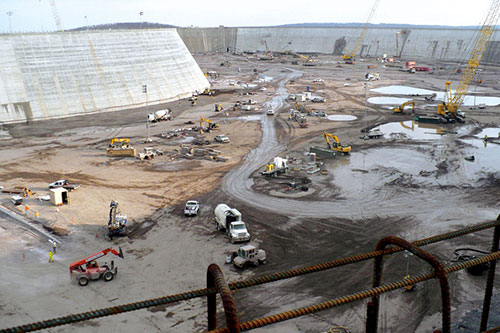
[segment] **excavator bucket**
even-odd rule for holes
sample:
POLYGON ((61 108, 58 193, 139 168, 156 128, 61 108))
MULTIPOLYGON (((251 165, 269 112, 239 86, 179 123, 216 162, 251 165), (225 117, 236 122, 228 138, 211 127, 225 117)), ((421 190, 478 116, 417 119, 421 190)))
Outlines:
POLYGON ((119 257, 123 259, 124 257, 123 252, 120 246, 119 249, 119 257))

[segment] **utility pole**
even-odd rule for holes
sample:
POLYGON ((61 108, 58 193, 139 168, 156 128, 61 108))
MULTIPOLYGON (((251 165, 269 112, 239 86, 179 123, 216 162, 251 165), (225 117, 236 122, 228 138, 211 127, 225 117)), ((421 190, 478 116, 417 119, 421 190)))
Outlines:
POLYGON ((86 23, 86 30, 89 30, 88 19, 87 15, 84 16, 86 23))
POLYGON ((12 33, 11 22, 11 18, 13 14, 13 12, 11 11, 5 13, 9 16, 9 29, 10 33, 12 33))
POLYGON ((146 111, 147 115, 146 117, 146 121, 147 137, 145 141, 147 143, 152 142, 152 139, 150 138, 149 125, 149 119, 148 104, 147 85, 143 84, 145 85, 142 85, 142 92, 146 94, 146 111))
POLYGON ((367 127, 367 110, 368 106, 367 97, 367 93, 368 87, 372 84, 369 82, 365 82, 363 83, 365 90, 365 105, 364 124, 364 133, 362 137, 365 140, 369 139, 367 127))

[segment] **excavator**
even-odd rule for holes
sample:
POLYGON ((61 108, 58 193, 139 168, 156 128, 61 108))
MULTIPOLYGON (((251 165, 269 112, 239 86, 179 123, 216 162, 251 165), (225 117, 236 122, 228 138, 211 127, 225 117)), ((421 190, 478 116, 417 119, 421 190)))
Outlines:
POLYGON ((112 280, 117 273, 117 267, 114 267, 114 262, 113 260, 109 266, 105 263, 100 267, 96 260, 110 253, 111 253, 121 258, 124 258, 122 249, 120 247, 118 252, 117 250, 110 248, 101 251, 73 263, 69 265, 70 274, 70 278, 76 280, 80 286, 86 286, 90 280, 97 280, 102 277, 104 281, 108 282, 112 280))
POLYGON ((343 58, 345 63, 348 64, 353 64, 355 59, 354 60, 355 55, 361 46, 365 35, 368 29, 371 20, 379 3, 380 0, 375 0, 375 1, 370 11, 366 22, 362 30, 361 31, 360 35, 356 42, 354 47, 351 52, 345 52, 343 58))
POLYGON ((126 138, 113 138, 108 146, 107 151, 107 155, 109 156, 128 157, 126 156, 135 157, 136 155, 136 149, 130 145, 130 139, 126 138))
POLYGON ((411 111, 414 112, 415 110, 415 101, 413 100, 405 102, 404 103, 397 107, 393 109, 394 113, 403 113, 404 109, 406 106, 411 104, 412 108, 411 111))
POLYGON ((326 142, 329 148, 334 151, 339 152, 343 154, 349 154, 351 150, 351 146, 341 144, 337 136, 334 135, 323 131, 323 135, 326 142), (331 138, 333 141, 332 143, 330 140, 331 138))
POLYGON ((443 118, 446 122, 464 122, 463 117, 457 112, 463 101, 469 88, 473 81, 482 57, 486 51, 490 39, 493 33, 500 14, 500 0, 494 0, 491 3, 487 16, 477 37, 470 57, 467 63, 466 69, 462 71, 462 76, 454 95, 452 95, 451 85, 451 81, 446 81, 446 99, 442 104, 438 104, 437 110, 437 114, 443 118))
POLYGON ((219 127, 220 126, 216 123, 214 123, 210 120, 205 118, 200 117, 200 131, 201 133, 206 132, 208 133, 209 132, 212 130, 218 129, 219 127), (203 124, 205 121, 208 125, 209 126, 205 128, 204 129, 203 124))
POLYGON ((118 209, 118 202, 113 200, 112 200, 110 204, 109 218, 108 223, 108 235, 111 239, 116 236, 127 236, 127 216, 120 213, 118 209))

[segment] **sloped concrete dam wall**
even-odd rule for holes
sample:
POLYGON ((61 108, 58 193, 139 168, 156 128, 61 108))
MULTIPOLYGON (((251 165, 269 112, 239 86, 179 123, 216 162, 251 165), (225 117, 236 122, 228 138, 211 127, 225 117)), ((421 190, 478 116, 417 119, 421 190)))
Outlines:
POLYGON ((156 104, 190 96, 196 91, 202 91, 210 85, 175 29, 152 29, 146 30, 97 31, 47 33, 39 34, 16 34, 0 35, 0 123, 5 123, 64 117, 106 111, 113 111, 145 105, 147 95, 142 92, 142 84, 147 85, 149 103, 156 104))
MULTIPOLYGON (((361 32, 361 28, 323 28, 303 27, 237 28, 185 28, 177 29, 191 52, 219 52, 228 50, 249 51, 264 51, 269 50, 277 52, 288 50, 301 53, 320 53, 341 55, 345 49, 352 50, 361 32)), ((357 52, 356 56, 379 56, 383 55, 418 58, 429 58, 443 60, 463 60, 469 57, 472 46, 471 40, 475 40, 478 30, 470 29, 398 28, 372 28, 367 31, 362 45, 357 52)), ((498 49, 499 34, 495 34, 484 57, 485 62, 500 64, 500 59, 498 49)))

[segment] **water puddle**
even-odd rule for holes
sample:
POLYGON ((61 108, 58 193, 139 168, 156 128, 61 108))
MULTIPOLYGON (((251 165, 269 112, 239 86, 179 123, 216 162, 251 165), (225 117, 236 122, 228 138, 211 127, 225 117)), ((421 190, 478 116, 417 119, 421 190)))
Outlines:
POLYGON ((338 159, 333 162, 337 165, 332 169, 328 168, 334 176, 332 184, 341 188, 343 194, 351 198, 369 197, 373 196, 374 192, 388 184, 401 181, 401 174, 415 182, 422 182, 426 181, 425 176, 436 171, 436 165, 425 152, 420 152, 410 148, 381 148, 379 149, 372 149, 362 152, 356 152, 352 153, 349 159, 341 161, 338 159))
POLYGON ((11 137, 8 131, 0 130, 0 140, 4 140, 11 139, 12 137, 12 135, 11 137))
POLYGON ((372 130, 380 130, 383 134, 385 139, 403 139, 426 140, 435 140, 440 139, 442 135, 451 133, 444 128, 436 124, 421 123, 410 120, 411 121, 398 122, 394 122, 381 125, 372 130))
MULTIPOLYGON (((445 92, 440 91, 436 91, 412 87, 396 85, 391 85, 393 86, 382 87, 369 90, 371 91, 383 94, 394 95, 401 95, 416 96, 429 95, 436 94, 436 99, 444 101, 445 97, 445 92)), ((495 106, 500 104, 500 97, 480 96, 469 96, 469 95, 464 97, 463 106, 472 106, 476 105, 483 104, 487 106, 495 106)), ((392 103, 388 102, 384 103, 380 102, 376 102, 379 100, 369 101, 373 98, 371 98, 367 101, 374 104, 401 104, 405 101, 398 103, 396 102, 392 103)), ((456 91, 452 91, 453 94, 456 91)))
POLYGON ((430 95, 437 92, 430 90, 405 86, 395 85, 391 85, 393 86, 389 86, 371 89, 369 90, 371 91, 383 94, 392 95, 430 95))
POLYGON ((400 105, 406 102, 412 100, 407 98, 393 97, 371 97, 367 99, 368 103, 380 105, 400 105))
POLYGON ((486 136, 490 138, 500 138, 500 128, 484 128, 480 133, 475 136, 481 139, 482 139, 486 136))
POLYGON ((357 119, 357 117, 356 116, 348 115, 330 115, 326 117, 328 118, 327 119, 331 121, 352 121, 357 119))
POLYGON ((247 115, 249 116, 244 116, 238 117, 235 119, 246 121, 260 121, 262 119, 262 115, 247 115))
POLYGON ((260 78, 259 78, 258 82, 271 82, 275 79, 273 77, 265 76, 260 78))
POLYGON ((188 136, 186 137, 185 137, 181 140, 179 141, 182 143, 191 143, 194 139, 194 137, 188 136))

